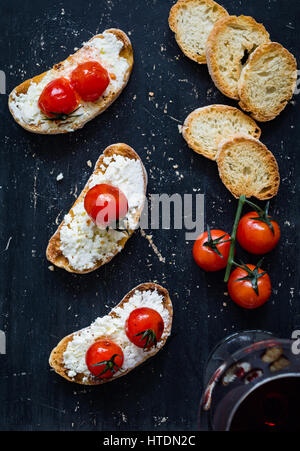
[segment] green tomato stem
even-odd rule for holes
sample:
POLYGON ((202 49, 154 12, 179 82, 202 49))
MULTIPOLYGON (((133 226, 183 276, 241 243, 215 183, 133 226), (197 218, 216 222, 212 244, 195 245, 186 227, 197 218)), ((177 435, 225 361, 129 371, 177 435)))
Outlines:
POLYGON ((256 211, 262 213, 264 213, 264 210, 259 207, 259 206, 252 202, 246 199, 245 198, 245 203, 246 203, 250 206, 256 211))
POLYGON ((245 195, 241 195, 243 196, 240 196, 236 214, 232 232, 231 237, 231 242, 228 260, 226 268, 225 276, 224 281, 226 283, 228 282, 230 275, 232 266, 234 262, 234 253, 236 240, 236 236, 238 224, 239 223, 243 207, 246 201, 246 199, 245 195))

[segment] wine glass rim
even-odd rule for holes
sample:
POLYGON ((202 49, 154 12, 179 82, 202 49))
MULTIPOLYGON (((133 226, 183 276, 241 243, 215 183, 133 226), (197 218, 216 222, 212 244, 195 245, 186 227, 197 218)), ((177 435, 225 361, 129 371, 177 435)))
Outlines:
MULTIPOLYGON (((283 339, 277 338, 272 332, 260 329, 245 329, 247 330, 243 330, 236 332, 235 332, 227 336, 217 343, 210 352, 206 360, 204 368, 207 368, 209 362, 216 351, 216 350, 227 342, 228 342, 235 337, 239 336, 240 334, 255 333, 253 332, 258 333, 265 334, 270 336, 270 339, 275 338, 278 340, 285 340, 283 339)), ((245 349, 252 345, 248 344, 238 350, 234 353, 241 352, 245 349)), ((267 337, 265 340, 261 340, 258 342, 267 341, 268 341, 267 337)), ((203 381, 204 383, 205 385, 205 381, 203 381)), ((226 361, 223 362, 226 363, 226 361)))

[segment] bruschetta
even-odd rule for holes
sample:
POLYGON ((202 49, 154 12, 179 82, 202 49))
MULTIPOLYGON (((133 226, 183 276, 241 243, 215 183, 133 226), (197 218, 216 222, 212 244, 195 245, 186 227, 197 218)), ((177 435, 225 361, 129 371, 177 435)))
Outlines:
POLYGON ((116 307, 112 309, 108 315, 96 319, 90 326, 69 335, 62 339, 52 351, 49 360, 50 366, 60 375, 69 381, 85 385, 99 385, 116 379, 127 374, 146 360, 156 354, 164 345, 171 332, 173 312, 172 303, 168 292, 165 288, 153 283, 143 283, 129 292, 116 307))
POLYGON ((109 262, 115 255, 123 249, 127 241, 137 227, 144 205, 147 183, 147 173, 140 158, 132 148, 125 144, 120 143, 109 146, 98 159, 93 172, 83 190, 49 242, 46 253, 48 260, 55 265, 70 272, 81 274, 90 272, 109 262), (115 199, 117 204, 122 203, 118 209, 123 211, 122 216, 113 221, 113 225, 100 223, 106 218, 100 216, 103 212, 108 215, 109 204, 110 198, 115 199), (101 198, 105 199, 104 204, 100 206, 101 198))
POLYGON ((120 94, 128 82, 133 66, 133 51, 131 43, 128 37, 123 31, 116 29, 109 29, 100 34, 96 35, 87 42, 75 53, 49 70, 24 82, 15 88, 9 95, 9 109, 17 123, 30 132, 42 134, 55 134, 71 132, 83 127, 88 122, 107 109, 120 94))

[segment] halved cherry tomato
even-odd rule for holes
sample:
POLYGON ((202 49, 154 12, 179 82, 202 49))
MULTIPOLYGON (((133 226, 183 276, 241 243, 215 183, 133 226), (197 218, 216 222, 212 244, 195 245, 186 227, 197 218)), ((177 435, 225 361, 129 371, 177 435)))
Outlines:
POLYGON ((95 376, 104 379, 110 378, 119 371, 121 370, 123 363, 124 359, 124 355, 122 350, 119 345, 108 339, 102 339, 92 344, 86 353, 86 364, 90 372, 95 376))
POLYGON ((74 88, 80 96, 84 101, 94 102, 103 94, 109 84, 110 80, 108 73, 105 68, 102 67, 101 64, 95 61, 90 61, 78 65, 73 71, 71 75, 71 82, 74 88))
POLYGON ((99 184, 90 189, 87 193, 84 200, 84 207, 87 213, 96 225, 101 228, 105 228, 125 217, 128 211, 128 202, 126 196, 119 188, 106 184, 99 184))
POLYGON ((265 220, 260 219, 260 215, 255 211, 251 211, 242 217, 238 225, 237 232, 237 239, 239 243, 244 249, 250 253, 259 255, 267 253, 271 251, 277 245, 280 238, 280 229, 277 222, 269 217, 267 221, 271 224, 271 228, 265 220))
POLYGON ((261 306, 271 297, 271 282, 268 274, 261 269, 259 264, 256 266, 249 264, 236 268, 231 274, 228 283, 228 292, 232 300, 240 306, 247 309, 253 309, 261 306))
POLYGON ((50 82, 46 85, 41 94, 39 98, 38 105, 42 112, 49 117, 60 119, 66 119, 63 116, 71 114, 78 106, 78 99, 76 94, 68 79, 61 77, 50 82))
POLYGON ((208 229, 208 231, 201 234, 197 239, 194 244, 193 249, 193 256, 195 261, 200 267, 206 271, 218 271, 226 267, 229 255, 230 245, 230 235, 225 232, 221 230, 212 230, 208 229))
POLYGON ((145 307, 135 309, 131 312, 125 324, 125 328, 126 334, 130 341, 140 348, 148 349, 153 346, 155 346, 160 339, 164 330, 164 322, 160 314, 156 310, 145 307))

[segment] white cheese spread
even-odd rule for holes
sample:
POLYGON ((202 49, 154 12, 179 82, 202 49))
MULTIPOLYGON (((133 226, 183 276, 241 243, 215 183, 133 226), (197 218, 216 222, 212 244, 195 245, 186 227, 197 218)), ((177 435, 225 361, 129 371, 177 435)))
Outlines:
POLYGON ((15 116, 20 122, 30 125, 38 125, 44 130, 51 130, 51 128, 57 128, 57 122, 47 120, 41 111, 38 106, 38 101, 41 94, 46 85, 53 80, 60 77, 70 78, 72 72, 78 64, 91 60, 99 62, 108 72, 110 77, 110 82, 102 97, 97 102, 80 102, 80 107, 75 114, 79 117, 74 117, 60 123, 60 128, 69 131, 74 131, 71 127, 88 119, 98 107, 98 103, 104 97, 118 92, 122 87, 124 83, 125 75, 129 67, 127 60, 119 55, 123 47, 123 42, 117 39, 115 35, 111 33, 105 32, 100 37, 96 37, 83 45, 83 46, 76 54, 72 55, 71 61, 64 61, 58 71, 53 69, 49 70, 39 83, 31 82, 26 94, 13 94, 10 106, 15 116), (114 74, 113 79, 110 74, 114 74))
MULTIPOLYGON (((64 218, 64 223, 60 231, 60 249, 73 268, 80 271, 90 269, 99 261, 106 260, 122 249, 118 242, 127 235, 126 231, 104 230, 97 227, 91 220, 84 208, 84 199, 81 199, 64 218)), ((105 183, 112 185, 120 189, 124 193, 127 198, 128 204, 128 212, 124 220, 125 227, 133 230, 137 227, 139 219, 137 214, 142 208, 144 201, 144 170, 141 161, 117 155, 111 157, 104 157, 103 162, 102 169, 104 173, 93 174, 88 181, 88 187, 89 189, 98 184, 105 183)))
POLYGON ((171 319, 168 311, 163 305, 163 297, 156 289, 153 291, 142 291, 136 290, 130 299, 121 307, 117 307, 112 310, 115 316, 107 315, 97 319, 88 327, 74 334, 72 339, 68 344, 63 356, 64 367, 68 370, 68 376, 72 378, 78 374, 84 374, 84 383, 90 378, 95 378, 89 371, 86 364, 85 357, 88 348, 99 338, 105 337, 112 340, 122 348, 124 355, 124 360, 122 370, 125 371, 141 363, 150 351, 145 351, 132 343, 127 337, 125 330, 125 323, 131 312, 136 308, 147 307, 156 310, 161 316, 164 322, 164 331, 161 339, 157 345, 158 349, 162 346, 163 340, 168 333, 166 329, 170 324, 171 319))

